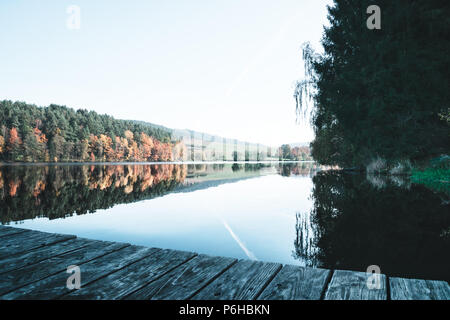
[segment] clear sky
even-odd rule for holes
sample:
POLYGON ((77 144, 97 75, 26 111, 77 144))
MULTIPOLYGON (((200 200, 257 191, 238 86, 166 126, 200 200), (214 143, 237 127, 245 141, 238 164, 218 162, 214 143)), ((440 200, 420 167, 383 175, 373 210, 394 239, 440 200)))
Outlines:
POLYGON ((303 42, 308 41, 318 50, 327 14, 326 7, 332 0, 139 0, 119 1, 95 0, 42 0, 38 1, 2 0, 0 4, 0 99, 18 100, 39 105, 54 103, 78 109, 83 108, 109 114, 120 119, 142 120, 174 128, 186 128, 246 141, 275 145, 283 143, 310 141, 314 136, 308 124, 297 125, 293 95, 294 81, 303 77, 303 65, 300 48, 303 42), (66 23, 70 16, 66 9, 71 5, 80 7, 80 29, 69 29, 66 23))

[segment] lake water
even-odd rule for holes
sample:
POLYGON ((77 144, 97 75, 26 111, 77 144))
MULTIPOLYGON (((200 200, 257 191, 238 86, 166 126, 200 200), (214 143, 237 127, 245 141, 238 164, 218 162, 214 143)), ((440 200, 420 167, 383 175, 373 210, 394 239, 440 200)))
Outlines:
POLYGON ((345 269, 364 271, 371 265, 378 265, 383 273, 394 276, 448 280, 450 267, 450 215, 448 198, 403 179, 328 171, 322 171, 313 163, 202 163, 198 164, 170 164, 11 166, 0 166, 0 217, 2 224, 43 231, 75 235, 92 239, 126 242, 138 245, 192 251, 206 254, 317 267, 345 269))

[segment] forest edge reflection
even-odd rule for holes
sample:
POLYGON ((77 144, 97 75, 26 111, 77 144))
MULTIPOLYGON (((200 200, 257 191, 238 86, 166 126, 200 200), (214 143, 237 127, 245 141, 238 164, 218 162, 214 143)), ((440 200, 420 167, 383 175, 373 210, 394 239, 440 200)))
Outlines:
POLYGON ((307 266, 365 271, 368 265, 378 264, 384 273, 395 276, 435 279, 449 279, 450 262, 447 254, 450 248, 450 219, 448 215, 449 203, 446 195, 431 191, 420 185, 411 184, 407 179, 391 179, 381 176, 366 176, 335 171, 321 171, 314 163, 285 163, 184 164, 130 165, 9 166, 0 167, 0 212, 2 225, 40 217, 54 219, 94 212, 99 209, 107 209, 119 204, 136 202, 178 192, 189 192, 264 175, 275 174, 283 176, 303 176, 312 178, 313 186, 311 193, 313 206, 310 212, 297 212, 293 256, 306 262, 307 266))

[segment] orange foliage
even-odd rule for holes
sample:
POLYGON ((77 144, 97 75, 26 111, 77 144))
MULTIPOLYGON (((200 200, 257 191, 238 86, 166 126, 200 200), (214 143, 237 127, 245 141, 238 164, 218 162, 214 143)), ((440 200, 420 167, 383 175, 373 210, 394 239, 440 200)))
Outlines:
POLYGON ((13 127, 14 128, 10 129, 9 136, 9 142, 10 146, 12 146, 16 144, 22 144, 22 142, 18 134, 18 132, 17 128, 13 127))
POLYGON ((115 153, 112 147, 112 140, 110 137, 103 134, 101 134, 98 140, 100 140, 99 141, 103 148, 103 152, 106 157, 107 160, 110 161, 114 161, 115 159, 115 153))
POLYGON ((47 143, 48 141, 45 134, 43 134, 41 130, 40 131, 37 127, 35 128, 34 128, 33 132, 35 136, 38 143, 47 143))
POLYGON ((19 192, 29 192, 36 200, 36 204, 39 204, 43 193, 48 191, 50 192, 54 191, 55 195, 59 195, 65 181, 72 181, 77 178, 81 181, 85 181, 84 185, 88 186, 90 190, 96 189, 101 190, 106 190, 110 188, 121 188, 124 194, 128 194, 134 192, 143 192, 153 187, 157 184, 164 181, 174 181, 181 183, 185 180, 187 173, 187 165, 163 164, 157 165, 122 165, 101 167, 97 166, 83 167, 82 176, 71 177, 66 171, 58 170, 55 181, 59 181, 62 183, 56 183, 46 190, 46 177, 49 173, 48 170, 42 173, 33 183, 35 187, 29 188, 20 188, 22 180, 19 178, 15 178, 10 181, 0 172, 0 189, 5 186, 9 186, 9 191, 2 194, 9 194, 10 197, 17 197, 19 192))
POLYGON ((0 135, 0 154, 3 153, 5 142, 4 137, 0 135))
POLYGON ((144 161, 147 161, 151 159, 152 147, 153 149, 154 144, 153 139, 144 133, 141 133, 140 139, 141 141, 141 155, 144 161))
POLYGON ((140 161, 142 160, 140 152, 138 145, 135 141, 132 141, 130 147, 129 146, 130 152, 130 158, 136 161, 140 161))
MULTIPOLYGON (((174 146, 171 142, 163 143, 141 131, 134 141, 135 135, 129 130, 124 130, 123 137, 117 136, 113 138, 104 134, 96 135, 90 134, 88 139, 76 142, 66 141, 62 136, 58 143, 59 149, 58 154, 61 155, 65 152, 72 153, 65 156, 67 159, 96 161, 134 161, 138 162, 145 161, 165 161, 182 160, 186 152, 186 146, 181 142, 177 142, 174 146)), ((18 129, 13 127, 7 134, 8 141, 0 134, 0 154, 4 152, 7 145, 7 152, 20 152, 21 148, 17 148, 22 144, 18 129)), ((39 128, 41 124, 37 121, 33 133, 38 143, 44 146, 36 157, 40 159, 30 159, 33 160, 48 160, 49 156, 48 150, 45 146, 49 142, 46 136, 39 128)), ((54 162, 58 161, 59 156, 52 156, 54 162)), ((57 129, 57 134, 61 133, 61 130, 57 129)))
POLYGON ((21 181, 19 180, 17 181, 10 181, 9 184, 9 195, 12 197, 16 196, 18 189, 21 183, 21 181))
POLYGON ((36 197, 43 191, 44 191, 46 186, 44 181, 40 180, 38 182, 37 180, 35 187, 33 191, 33 196, 36 197))
MULTIPOLYGON (((124 158, 125 153, 125 149, 122 143, 122 139, 121 138, 116 136, 115 139, 115 146, 116 144, 115 151, 115 160, 120 160, 124 158)), ((126 138, 125 141, 127 141, 126 138)))
POLYGON ((88 146, 88 150, 90 154, 90 157, 91 161, 95 161, 95 158, 94 153, 96 150, 98 146, 98 137, 92 134, 90 134, 89 139, 88 146), (92 160, 92 158, 94 155, 94 160, 92 160))
POLYGON ((133 140, 134 136, 132 132, 130 130, 126 130, 124 133, 126 139, 131 140, 129 141, 133 140))

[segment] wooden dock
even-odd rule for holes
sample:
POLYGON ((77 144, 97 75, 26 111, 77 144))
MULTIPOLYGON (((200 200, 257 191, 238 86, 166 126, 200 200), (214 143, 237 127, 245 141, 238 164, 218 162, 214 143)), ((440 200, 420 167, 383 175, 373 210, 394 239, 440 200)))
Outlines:
POLYGON ((420 280, 389 277, 381 274, 381 287, 377 289, 369 289, 367 285, 368 274, 361 272, 307 268, 297 266, 221 257, 215 257, 196 253, 145 247, 126 244, 84 239, 69 235, 53 234, 10 227, 0 226, 0 300, 19 299, 130 299, 217 300, 221 299, 234 300, 384 300, 448 300, 450 296, 450 285, 445 281, 420 280), (67 273, 67 268, 74 265, 80 267, 81 288, 69 290, 66 284, 71 274, 67 273))

